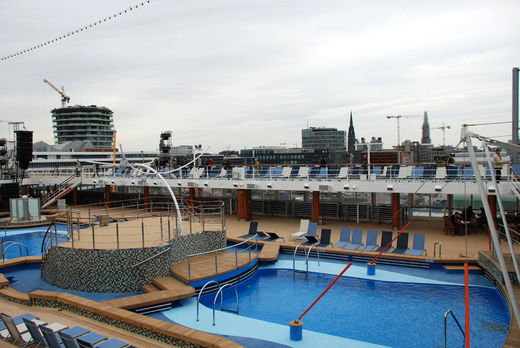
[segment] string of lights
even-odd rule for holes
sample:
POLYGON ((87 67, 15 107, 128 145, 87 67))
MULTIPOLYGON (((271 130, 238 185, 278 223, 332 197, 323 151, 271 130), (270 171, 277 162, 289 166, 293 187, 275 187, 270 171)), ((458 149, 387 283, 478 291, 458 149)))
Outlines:
POLYGON ((112 15, 98 20, 94 22, 62 35, 54 39, 44 42, 32 47, 0 58, 1 61, 5 61, 33 51, 55 43, 59 41, 70 37, 80 33, 87 30, 91 29, 106 22, 128 13, 132 12, 133 10, 148 4, 153 0, 148 0, 142 2, 127 9, 122 10, 112 15))

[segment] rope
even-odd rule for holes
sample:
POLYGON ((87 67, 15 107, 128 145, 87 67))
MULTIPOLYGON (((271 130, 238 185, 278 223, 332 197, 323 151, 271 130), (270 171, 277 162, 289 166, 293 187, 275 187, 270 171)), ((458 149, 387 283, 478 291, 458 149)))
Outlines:
POLYGON ((140 6, 142 7, 148 4, 153 0, 148 0, 140 3, 127 9, 118 12, 110 16, 102 18, 90 24, 84 26, 80 28, 59 36, 56 38, 39 44, 27 49, 22 50, 7 56, 2 57, 0 60, 5 61, 16 57, 33 51, 58 42, 62 40, 70 37, 93 28, 98 25, 102 24, 113 19, 116 19, 117 16, 121 16, 125 14, 129 13, 140 6))

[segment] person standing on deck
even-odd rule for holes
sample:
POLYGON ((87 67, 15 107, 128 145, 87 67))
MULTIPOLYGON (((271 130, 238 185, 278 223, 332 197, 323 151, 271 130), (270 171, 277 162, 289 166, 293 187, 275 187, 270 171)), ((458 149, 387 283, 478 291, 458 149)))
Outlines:
POLYGON ((492 160, 495 171, 496 179, 496 180, 498 183, 501 177, 501 174, 503 162, 500 155, 500 148, 497 148, 494 155, 493 156, 492 160))

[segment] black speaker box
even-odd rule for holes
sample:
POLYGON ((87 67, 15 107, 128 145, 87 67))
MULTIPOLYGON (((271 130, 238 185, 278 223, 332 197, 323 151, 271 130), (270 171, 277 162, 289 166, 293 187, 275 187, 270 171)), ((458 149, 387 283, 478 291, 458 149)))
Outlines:
POLYGON ((16 159, 19 163, 19 167, 22 169, 27 169, 29 163, 32 159, 33 145, 33 131, 16 131, 16 159))

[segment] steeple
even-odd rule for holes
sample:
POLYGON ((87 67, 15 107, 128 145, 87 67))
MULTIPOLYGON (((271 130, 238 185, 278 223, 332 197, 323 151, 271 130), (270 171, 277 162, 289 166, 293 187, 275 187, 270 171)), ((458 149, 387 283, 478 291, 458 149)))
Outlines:
POLYGON ((421 144, 431 144, 430 132, 430 128, 428 120, 427 111, 424 111, 424 119, 422 129, 422 135, 421 144))
POLYGON ((347 153, 350 154, 354 154, 355 150, 355 133, 354 129, 353 120, 352 111, 350 111, 350 123, 348 131, 347 146, 347 153))

